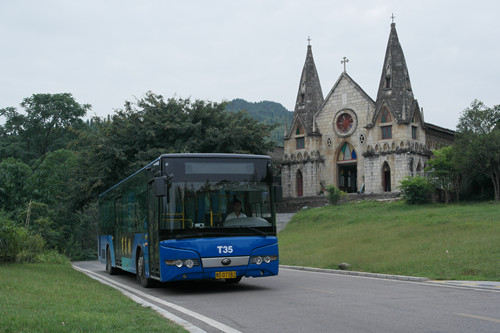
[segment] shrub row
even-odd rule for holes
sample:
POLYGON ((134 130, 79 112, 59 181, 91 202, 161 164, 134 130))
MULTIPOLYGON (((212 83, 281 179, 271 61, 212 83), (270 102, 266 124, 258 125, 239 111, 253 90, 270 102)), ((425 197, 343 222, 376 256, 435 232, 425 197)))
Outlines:
POLYGON ((21 226, 16 225, 13 221, 9 219, 3 211, 0 211, 0 262, 32 262, 55 263, 60 263, 67 262, 68 259, 54 250, 47 249, 46 242, 41 235, 33 233, 21 226))

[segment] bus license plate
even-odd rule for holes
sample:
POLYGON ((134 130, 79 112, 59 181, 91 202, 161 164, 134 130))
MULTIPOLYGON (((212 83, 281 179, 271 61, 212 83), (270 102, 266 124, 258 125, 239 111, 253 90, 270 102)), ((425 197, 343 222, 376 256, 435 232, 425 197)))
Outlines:
POLYGON ((236 271, 225 271, 221 272, 215 272, 215 279, 223 279, 236 278, 236 271))

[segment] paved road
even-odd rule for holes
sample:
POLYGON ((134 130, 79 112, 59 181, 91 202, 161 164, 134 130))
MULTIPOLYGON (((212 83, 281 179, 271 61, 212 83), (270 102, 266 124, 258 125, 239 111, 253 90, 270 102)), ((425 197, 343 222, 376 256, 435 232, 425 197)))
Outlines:
POLYGON ((228 285, 222 282, 208 282, 167 284, 151 289, 144 289, 135 282, 135 276, 127 274, 109 277, 104 270, 104 265, 97 262, 79 262, 74 264, 99 276, 111 278, 113 283, 118 283, 132 294, 145 299, 149 302, 190 323, 192 332, 398 332, 500 332, 500 291, 474 289, 427 282, 409 282, 287 269, 281 269, 278 277, 243 279, 238 285, 228 285))
POLYGON ((277 221, 277 232, 279 232, 284 229, 287 224, 290 220, 295 214, 296 213, 278 213, 277 216, 276 223, 277 221))

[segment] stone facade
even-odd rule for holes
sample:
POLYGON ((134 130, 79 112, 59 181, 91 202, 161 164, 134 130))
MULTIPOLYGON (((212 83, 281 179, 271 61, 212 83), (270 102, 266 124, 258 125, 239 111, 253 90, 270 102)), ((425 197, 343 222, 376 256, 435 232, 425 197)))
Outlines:
POLYGON ((397 187, 404 177, 422 174, 426 161, 431 157, 431 150, 453 142, 454 132, 434 125, 425 123, 423 117, 423 113, 414 97, 403 52, 393 22, 391 29, 377 97, 375 101, 344 71, 324 100, 310 45, 307 50, 306 61, 302 72, 293 122, 285 135, 285 140, 282 170, 283 193, 285 197, 319 196, 326 186, 332 184, 347 192, 381 193, 398 191, 397 187))

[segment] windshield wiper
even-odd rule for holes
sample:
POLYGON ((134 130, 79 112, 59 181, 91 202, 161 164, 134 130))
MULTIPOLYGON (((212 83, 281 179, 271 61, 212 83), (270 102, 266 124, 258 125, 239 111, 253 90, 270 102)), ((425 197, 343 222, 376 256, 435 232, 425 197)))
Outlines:
POLYGON ((239 228, 243 228, 251 230, 255 232, 264 236, 268 236, 269 234, 263 231, 253 227, 247 226, 242 226, 239 228))
MULTIPOLYGON (((213 236, 237 236, 237 235, 231 232, 217 231, 214 230, 209 232, 197 231, 196 233, 178 234, 174 237, 177 239, 191 238, 213 236)), ((269 234, 263 231, 253 227, 247 226, 240 226, 235 228, 243 229, 247 229, 252 231, 263 236, 269 236, 269 234)))
POLYGON ((198 231, 198 232, 190 234, 191 233, 184 234, 180 234, 176 235, 175 239, 192 238, 212 237, 215 236, 233 236, 234 234, 229 232, 217 231, 208 231, 202 232, 204 231, 198 231))

